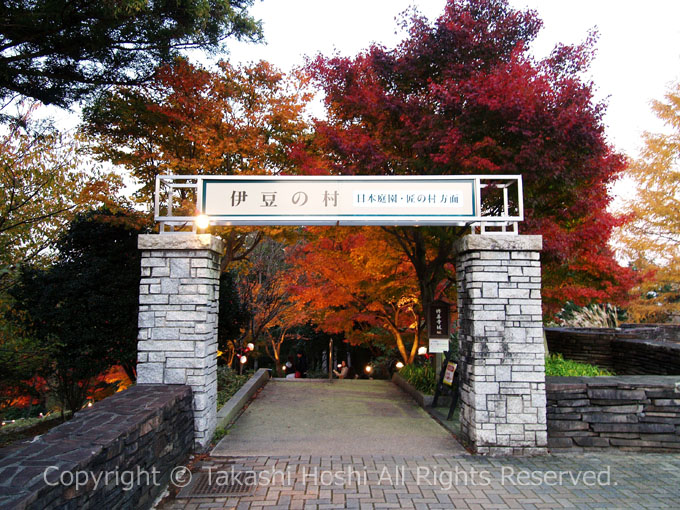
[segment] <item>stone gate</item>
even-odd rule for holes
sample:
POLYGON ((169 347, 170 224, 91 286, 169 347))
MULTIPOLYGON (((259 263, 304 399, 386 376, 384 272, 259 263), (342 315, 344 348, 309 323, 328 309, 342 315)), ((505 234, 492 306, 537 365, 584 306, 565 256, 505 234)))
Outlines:
POLYGON ((200 450, 208 445, 216 426, 216 364, 220 258, 223 248, 221 240, 208 234, 165 232, 165 226, 186 225, 197 217, 172 215, 173 192, 195 188, 197 208, 208 225, 467 225, 481 232, 462 237, 455 248, 458 292, 462 439, 476 453, 493 455, 545 453, 547 444, 545 379, 541 303, 540 236, 519 236, 517 224, 523 219, 521 176, 443 176, 387 178, 379 177, 324 178, 320 177, 238 177, 158 176, 155 217, 161 224, 161 235, 140 235, 138 248, 142 251, 140 295, 138 361, 138 384, 184 384, 192 386, 196 445, 200 450), (169 182, 166 200, 167 215, 160 215, 161 184, 169 182), (485 199, 483 191, 488 188, 501 193, 485 199), (516 198, 510 198, 509 188, 516 187, 516 198), (483 210, 501 211, 492 217, 483 210), (490 224, 494 233, 486 232, 490 224))

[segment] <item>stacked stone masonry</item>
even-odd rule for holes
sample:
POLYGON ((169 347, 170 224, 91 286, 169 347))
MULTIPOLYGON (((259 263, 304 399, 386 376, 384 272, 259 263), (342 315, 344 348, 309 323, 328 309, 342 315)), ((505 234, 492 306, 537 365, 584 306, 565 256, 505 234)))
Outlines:
POLYGON ((554 453, 563 450, 606 448, 656 452, 680 452, 680 378, 672 376, 622 376, 618 377, 547 377, 547 383, 549 447, 554 453))
POLYGON ((542 324, 540 252, 542 241, 540 236, 473 236, 462 238, 456 248, 456 268, 458 293, 461 394, 461 434, 464 441, 477 453, 496 455, 521 455, 545 453, 547 444, 543 330, 542 324))
POLYGON ((208 445, 216 427, 216 409, 217 387, 216 371, 217 357, 217 334, 221 241, 209 235, 181 234, 140 235, 138 244, 142 252, 141 266, 137 379, 138 384, 186 384, 192 388, 196 447, 202 448, 208 445))
POLYGON ((137 385, 97 403, 92 407, 81 411, 71 420, 28 442, 16 444, 0 451, 0 510, 95 509, 149 509, 168 484, 172 470, 185 462, 194 445, 191 389, 187 386, 137 385))

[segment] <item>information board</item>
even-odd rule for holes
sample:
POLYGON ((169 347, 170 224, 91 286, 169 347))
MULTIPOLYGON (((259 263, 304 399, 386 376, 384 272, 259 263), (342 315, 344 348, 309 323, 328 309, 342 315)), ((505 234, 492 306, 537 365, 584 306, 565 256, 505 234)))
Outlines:
POLYGON ((434 224, 474 218, 478 213, 474 179, 457 176, 417 177, 408 176, 374 177, 251 177, 238 177, 202 178, 199 203, 201 213, 222 223, 241 224, 369 224, 434 224))

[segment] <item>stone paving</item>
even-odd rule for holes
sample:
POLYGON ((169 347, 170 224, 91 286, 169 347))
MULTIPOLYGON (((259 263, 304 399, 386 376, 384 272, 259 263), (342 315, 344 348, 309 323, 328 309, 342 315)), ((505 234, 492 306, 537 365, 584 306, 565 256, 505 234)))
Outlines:
POLYGON ((195 482, 204 482, 203 496, 186 497, 173 486, 170 495, 156 507, 160 510, 255 509, 452 509, 488 510, 513 509, 533 510, 544 509, 680 509, 680 454, 598 453, 579 453, 523 457, 488 457, 471 455, 448 440, 453 437, 392 385, 381 381, 346 381, 332 384, 276 381, 268 384, 210 456, 197 459, 191 467, 191 477, 180 467, 172 478, 189 493, 195 482), (427 441, 415 440, 416 448, 405 445, 403 424, 410 420, 415 438, 422 432, 427 441), (244 494, 227 494, 228 483, 249 491, 244 494))
POLYGON ((271 380, 239 418, 229 432, 212 451, 212 455, 240 456, 315 455, 420 455, 426 452, 460 454, 465 452, 458 442, 395 384, 382 380, 336 380, 331 383, 321 380, 271 380))
POLYGON ((506 457, 496 458, 465 455, 411 457, 385 456, 290 456, 213 458, 200 462, 193 470, 193 477, 209 476, 211 486, 220 487, 229 478, 254 487, 250 495, 168 499, 158 507, 164 510, 240 509, 386 509, 393 508, 416 509, 522 509, 526 510, 549 509, 680 509, 680 454, 580 454, 514 458, 506 457))

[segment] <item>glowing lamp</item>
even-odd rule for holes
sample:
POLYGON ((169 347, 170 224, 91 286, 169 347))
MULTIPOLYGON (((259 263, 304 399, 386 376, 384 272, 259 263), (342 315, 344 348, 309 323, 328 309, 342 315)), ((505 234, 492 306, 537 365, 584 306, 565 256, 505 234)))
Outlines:
POLYGON ((249 351, 253 351, 254 349, 254 344, 252 343, 248 343, 247 346, 247 348, 249 351))
POLYGON ((197 228, 202 230, 207 229, 210 225, 210 220, 208 216, 204 215, 200 215, 196 217, 195 222, 197 228))
POLYGON ((403 362, 400 361, 396 363, 396 368, 399 369, 403 368, 404 366, 403 362))
POLYGON ((245 364, 247 361, 247 357, 244 355, 243 354, 240 358, 240 362, 241 364, 245 364))
POLYGON ((426 355, 427 353, 427 348, 426 346, 422 346, 418 348, 417 354, 420 355, 426 355))
POLYGON ((367 365, 365 368, 366 373, 368 374, 372 373, 373 369, 373 368, 371 365, 367 365))

